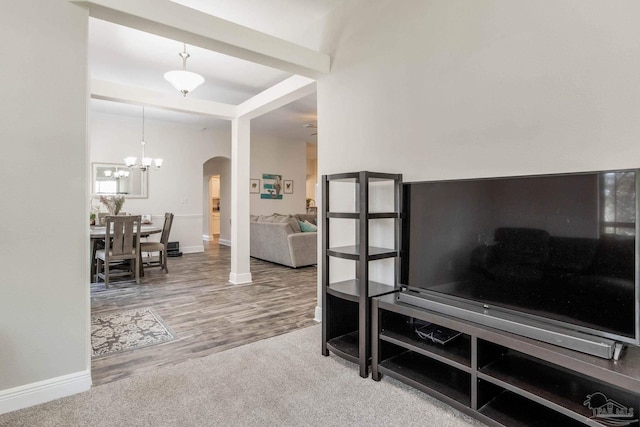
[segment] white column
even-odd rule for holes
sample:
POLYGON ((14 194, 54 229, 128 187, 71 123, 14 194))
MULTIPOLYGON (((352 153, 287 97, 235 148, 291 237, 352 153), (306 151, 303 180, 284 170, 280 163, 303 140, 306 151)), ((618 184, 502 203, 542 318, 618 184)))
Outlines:
POLYGON ((250 268, 250 223, 249 219, 250 209, 249 183, 250 177, 250 119, 241 117, 232 120, 231 176, 231 270, 228 281, 235 284, 250 283, 252 279, 250 268))

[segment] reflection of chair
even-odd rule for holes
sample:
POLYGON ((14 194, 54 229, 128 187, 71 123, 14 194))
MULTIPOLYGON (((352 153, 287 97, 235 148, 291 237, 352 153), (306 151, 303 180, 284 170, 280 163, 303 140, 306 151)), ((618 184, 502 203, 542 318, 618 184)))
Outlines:
POLYGON ((100 250, 96 251, 97 268, 96 277, 96 283, 100 277, 103 279, 107 288, 109 287, 110 278, 116 276, 135 275, 135 279, 137 284, 139 283, 139 270, 138 261, 139 257, 141 216, 107 216, 105 223, 106 227, 105 242, 105 248, 100 250), (128 271, 113 271, 114 263, 120 263, 126 260, 129 264, 128 271))
POLYGON ((145 266, 154 267, 160 267, 168 273, 167 259, 168 259, 167 251, 168 241, 174 215, 171 213, 165 213, 165 218, 161 237, 159 242, 142 242, 140 245, 141 252, 152 253, 157 252, 159 253, 158 260, 145 262, 145 266))

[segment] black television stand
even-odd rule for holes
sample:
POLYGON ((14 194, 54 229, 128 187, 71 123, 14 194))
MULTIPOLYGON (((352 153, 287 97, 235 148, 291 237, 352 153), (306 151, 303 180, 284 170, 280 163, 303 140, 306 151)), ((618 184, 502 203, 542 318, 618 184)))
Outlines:
POLYGON ((600 358, 486 326, 398 301, 394 294, 372 298, 372 378, 380 381, 385 374, 416 388, 490 425, 497 426, 524 426, 539 425, 568 426, 637 425, 640 408, 640 348, 633 346, 627 348, 624 357, 617 361, 600 358), (445 345, 422 339, 415 333, 416 325, 429 322, 461 333, 445 345))

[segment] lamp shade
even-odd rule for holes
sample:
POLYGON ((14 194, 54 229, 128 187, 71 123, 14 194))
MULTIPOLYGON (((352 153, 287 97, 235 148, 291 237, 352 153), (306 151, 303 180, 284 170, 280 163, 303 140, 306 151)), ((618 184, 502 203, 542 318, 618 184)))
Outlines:
POLYGON ((192 91, 204 82, 204 78, 200 75, 196 73, 191 72, 184 70, 173 70, 175 71, 170 71, 164 74, 165 79, 171 83, 174 87, 186 96, 187 93, 192 91))

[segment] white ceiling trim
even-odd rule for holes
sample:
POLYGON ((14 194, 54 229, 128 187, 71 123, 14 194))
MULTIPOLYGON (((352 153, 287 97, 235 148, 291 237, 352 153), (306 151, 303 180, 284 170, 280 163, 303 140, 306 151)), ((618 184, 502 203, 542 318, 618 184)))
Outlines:
POLYGON ((91 98, 129 104, 149 106, 172 111, 205 115, 220 119, 231 120, 241 117, 248 119, 252 119, 277 109, 311 94, 316 92, 316 81, 302 76, 292 76, 286 80, 266 90, 237 106, 213 101, 177 96, 138 87, 100 80, 91 79, 91 98))
POLYGON ((234 119, 237 115, 237 107, 233 105, 210 101, 194 98, 182 97, 175 94, 168 94, 147 89, 100 80, 93 79, 91 82, 91 98, 99 99, 130 104, 150 106, 173 111, 208 115, 216 118, 230 120, 234 119))
POLYGON ((302 76, 295 75, 271 87, 238 105, 237 110, 238 117, 244 117, 250 119, 260 116, 316 92, 316 81, 312 79, 302 76))
POLYGON ((70 2, 89 8, 89 16, 172 39, 295 74, 317 79, 330 71, 330 56, 307 48, 181 5, 165 0, 69 0, 70 2))

